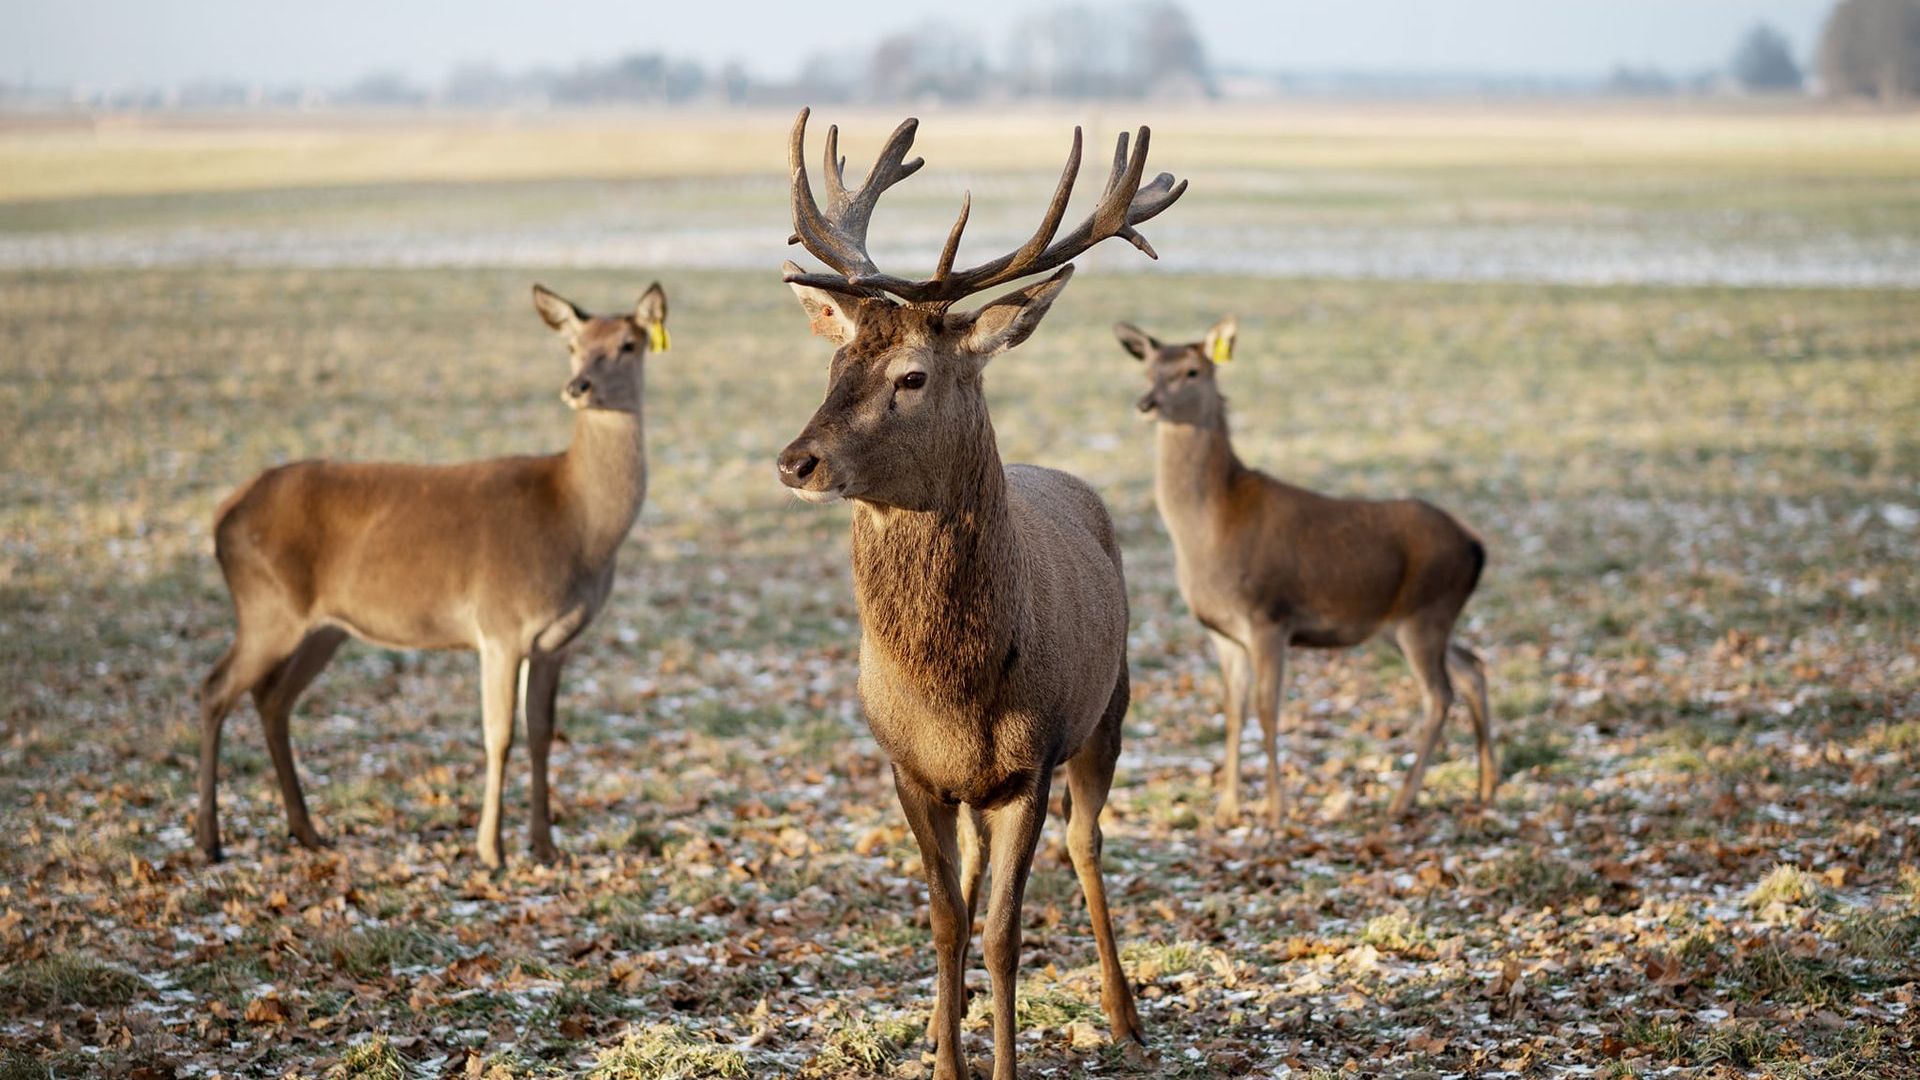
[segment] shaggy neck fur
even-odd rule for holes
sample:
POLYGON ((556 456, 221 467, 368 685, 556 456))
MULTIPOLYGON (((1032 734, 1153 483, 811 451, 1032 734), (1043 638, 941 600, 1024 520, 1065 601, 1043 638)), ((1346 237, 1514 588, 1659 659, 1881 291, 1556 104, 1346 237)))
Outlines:
POLYGON ((983 411, 977 430, 946 459, 962 463, 932 510, 912 511, 856 502, 852 532, 853 568, 857 597, 866 634, 932 698, 954 704, 993 701, 1007 669, 1020 614, 1017 551, 1004 474, 990 424, 983 411))
POLYGON ((572 443, 562 456, 560 475, 562 496, 583 536, 583 560, 589 565, 599 565, 611 558, 632 528, 645 497, 647 480, 642 419, 639 414, 605 409, 581 409, 575 415, 572 443))

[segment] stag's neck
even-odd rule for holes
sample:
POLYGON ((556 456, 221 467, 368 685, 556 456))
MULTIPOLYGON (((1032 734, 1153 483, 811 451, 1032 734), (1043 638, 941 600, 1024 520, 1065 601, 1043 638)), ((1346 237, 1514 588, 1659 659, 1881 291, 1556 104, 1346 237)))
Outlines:
POLYGON ((938 507, 916 511, 856 502, 852 534, 854 580, 865 634, 929 696, 955 705, 992 701, 1008 669, 1020 617, 1018 545, 1009 506, 1006 478, 989 426, 985 426, 980 445, 960 457, 970 463, 953 481, 938 507))
POLYGON ((1245 469, 1232 448, 1224 407, 1211 416, 1194 424, 1162 422, 1156 425, 1157 464, 1156 473, 1156 498, 1170 522, 1207 507, 1217 506, 1225 499, 1235 475, 1245 469))
POLYGON ((644 501, 647 479, 642 418, 636 413, 583 408, 575 414, 572 442, 562 456, 561 483, 566 508, 580 530, 586 562, 597 566, 611 560, 630 531, 644 501))

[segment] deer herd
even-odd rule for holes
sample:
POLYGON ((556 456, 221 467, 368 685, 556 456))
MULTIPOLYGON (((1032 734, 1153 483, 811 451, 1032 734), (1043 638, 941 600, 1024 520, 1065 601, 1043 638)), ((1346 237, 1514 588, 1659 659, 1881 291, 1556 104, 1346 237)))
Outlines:
MULTIPOLYGON (((968 268, 954 266, 971 205, 965 198, 930 278, 883 272, 869 253, 868 229, 879 197, 924 164, 908 157, 917 121, 901 123, 857 187, 848 188, 834 128, 825 137, 821 207, 804 161, 806 109, 789 137, 793 237, 826 271, 786 263, 784 279, 833 353, 824 401, 776 460, 778 480, 804 501, 851 503, 852 576, 861 626, 858 693, 923 859, 937 969, 930 1034, 940 1079, 968 1075, 960 1048, 966 956, 986 881, 981 941, 991 987, 995 1078, 1013 1078, 1022 898, 1061 765, 1068 853, 1086 902, 1100 961, 1103 1006, 1116 1044, 1143 1044, 1141 1025, 1113 934, 1101 865, 1101 826, 1129 705, 1127 592, 1117 534, 1099 494, 1076 476, 1040 466, 1002 463, 982 386, 988 361, 1028 340, 1073 277, 1073 259, 1114 236, 1157 258, 1138 226, 1174 205, 1188 186, 1163 173, 1144 181, 1150 132, 1118 137, 1109 174, 1089 216, 1061 233, 1083 150, 1079 129, 1040 227, 1017 250, 968 268), (1014 288, 970 309, 962 302, 1001 285, 1014 288)), ((260 714, 293 839, 307 848, 323 844, 306 808, 288 737, 291 710, 349 635, 391 649, 469 649, 479 653, 486 778, 476 849, 483 865, 500 867, 503 776, 521 701, 532 762, 530 844, 535 859, 555 860, 546 782, 557 689, 565 660, 610 595, 617 555, 647 495, 643 413, 645 359, 667 349, 667 298, 656 282, 627 314, 594 316, 536 284, 533 305, 571 354, 561 398, 574 413, 572 442, 559 454, 433 466, 302 461, 263 472, 229 496, 214 519, 215 551, 236 611, 235 639, 202 684, 197 843, 209 860, 221 858, 216 789, 222 721, 246 693, 260 714)), ((1124 321, 1114 327, 1121 346, 1143 364, 1148 388, 1137 410, 1154 424, 1156 502, 1173 544, 1180 593, 1215 645, 1225 688, 1225 758, 1215 819, 1224 828, 1240 818, 1240 733, 1250 701, 1262 727, 1267 826, 1283 823, 1278 724, 1289 648, 1344 648, 1381 635, 1404 656, 1425 699, 1424 722, 1391 814, 1408 814, 1460 683, 1478 747, 1478 799, 1490 800, 1498 779, 1483 662, 1452 635, 1486 562, 1484 545, 1451 515, 1421 500, 1344 500, 1290 485, 1242 463, 1230 440, 1219 369, 1233 357, 1236 327, 1228 318, 1195 343, 1165 343, 1124 321)))

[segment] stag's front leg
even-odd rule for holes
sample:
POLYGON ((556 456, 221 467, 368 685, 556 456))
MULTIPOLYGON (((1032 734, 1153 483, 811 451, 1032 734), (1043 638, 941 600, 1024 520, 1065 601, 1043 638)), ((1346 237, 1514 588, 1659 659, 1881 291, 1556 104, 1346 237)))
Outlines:
POLYGON ((960 859, 956 837, 956 808, 939 801, 894 767, 895 787, 905 816, 919 846, 929 891, 930 923, 937 960, 936 996, 931 1029, 935 1034, 935 1080, 963 1080, 968 1074, 960 1046, 960 1025, 965 1008, 964 955, 971 928, 958 874, 960 859))
POLYGON ((987 812, 991 882, 988 910, 982 932, 983 953, 991 982, 994 1030, 994 1080, 1016 1080, 1015 1051, 1016 1040, 1015 1005, 1021 938, 1021 911, 1024 891, 1047 810, 1052 770, 1042 771, 1030 791, 987 812))

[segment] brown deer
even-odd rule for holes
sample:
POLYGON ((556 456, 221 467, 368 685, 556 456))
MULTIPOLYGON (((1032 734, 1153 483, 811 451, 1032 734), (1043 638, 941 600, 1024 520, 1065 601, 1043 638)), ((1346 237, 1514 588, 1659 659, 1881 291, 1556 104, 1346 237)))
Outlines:
POLYGON ((1116 1043, 1139 1044, 1140 1024, 1112 934, 1100 866, 1100 815, 1110 788, 1129 699, 1126 658, 1127 604, 1119 550, 1105 505, 1087 485, 1061 471, 1001 463, 981 384, 988 359, 1028 339, 1071 276, 1071 258, 1116 235, 1155 255, 1134 227, 1169 207, 1186 188, 1164 173, 1142 187, 1149 133, 1142 127, 1131 156, 1123 133, 1100 202, 1085 222, 1056 239, 1080 163, 1080 131, 1042 225, 1020 249, 966 270, 953 266, 971 200, 964 203, 931 278, 911 280, 879 272, 867 253, 868 220, 880 195, 924 164, 904 160, 918 123, 910 118, 894 131, 860 188, 848 190, 833 128, 825 147, 826 211, 816 203, 803 161, 806 109, 791 131, 790 160, 795 237, 834 272, 808 274, 789 261, 786 275, 817 332, 836 346, 825 401, 777 461, 781 481, 807 501, 851 500, 853 575, 863 628, 859 686, 870 728, 891 760, 899 801, 922 854, 939 975, 932 1021, 938 1079, 966 1076, 960 1045, 965 959, 981 876, 989 864, 993 875, 981 938, 992 989, 994 1077, 1015 1077, 1015 989, 1021 937, 1020 909, 1056 766, 1066 764, 1068 849, 1088 907, 1102 968, 1102 1001, 1116 1043), (950 308, 975 292, 1050 271, 1052 275, 967 312, 950 308))
POLYGON ((1335 648, 1355 646, 1380 633, 1404 655, 1424 695, 1426 720, 1415 759, 1391 808, 1396 817, 1410 812, 1454 694, 1453 678, 1463 680, 1479 753, 1479 800, 1490 800, 1498 780, 1483 662, 1473 651, 1450 640, 1459 614, 1478 583, 1487 556, 1480 540, 1449 514, 1421 500, 1343 500, 1290 485, 1243 464, 1232 448, 1216 367, 1231 357, 1237 327, 1230 317, 1213 327, 1202 342, 1166 345, 1126 322, 1114 327, 1121 345, 1144 363, 1150 390, 1137 403, 1140 414, 1157 422, 1156 502, 1172 538, 1181 593, 1214 642, 1226 687, 1226 763, 1216 820, 1225 827, 1239 819, 1239 744, 1249 693, 1259 717, 1267 760, 1267 822, 1277 829, 1281 819, 1278 731, 1288 647, 1335 648))
POLYGON ((575 411, 571 445, 562 453, 439 466, 303 461, 265 471, 230 496, 215 516, 216 552, 236 610, 236 638, 203 683, 197 841, 209 860, 221 858, 216 796, 219 745, 223 720, 243 693, 251 692, 260 715, 294 839, 310 849, 323 843, 308 816, 289 743, 288 722, 295 703, 349 635, 393 649, 477 649, 480 658, 487 789, 478 832, 478 856, 489 868, 501 865, 501 796, 518 695, 523 688, 531 760, 531 848, 540 861, 554 860, 546 775, 558 684, 566 652, 602 607, 613 584, 616 555, 639 513, 647 487, 642 418, 644 357, 665 348, 666 298, 657 282, 642 295, 632 315, 594 317, 536 284, 532 296, 540 316, 569 343, 572 367, 561 397, 575 411))

